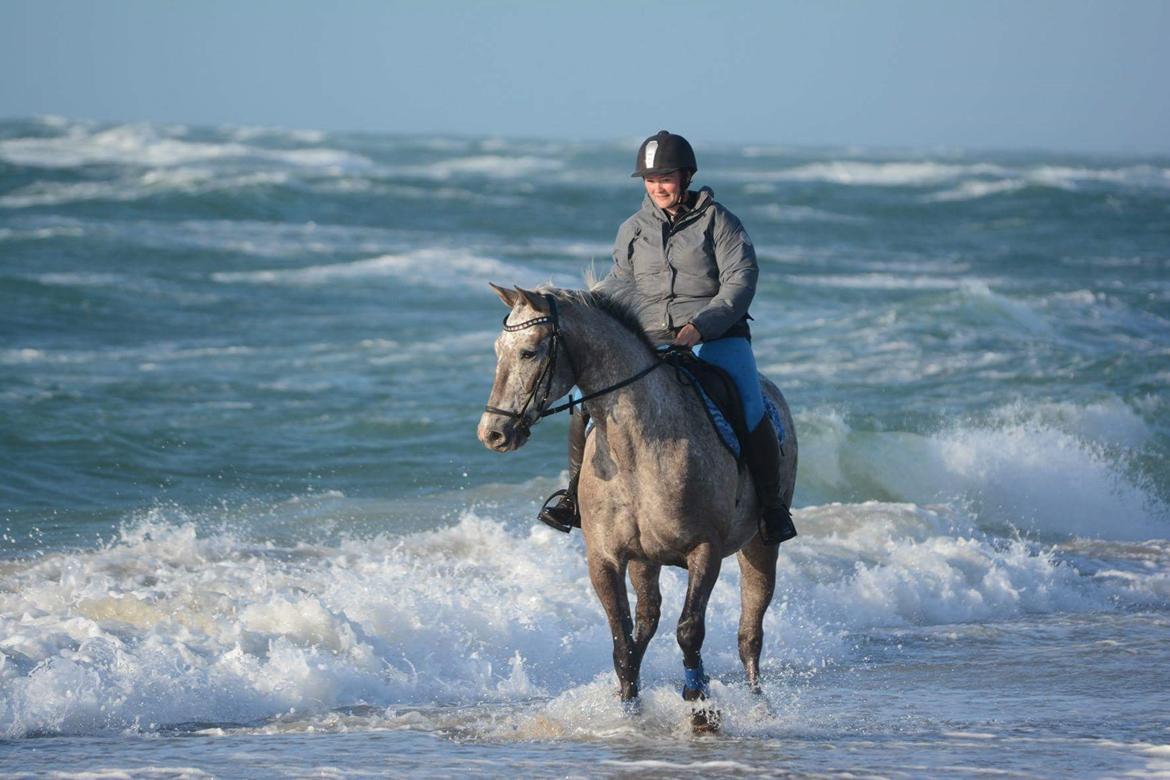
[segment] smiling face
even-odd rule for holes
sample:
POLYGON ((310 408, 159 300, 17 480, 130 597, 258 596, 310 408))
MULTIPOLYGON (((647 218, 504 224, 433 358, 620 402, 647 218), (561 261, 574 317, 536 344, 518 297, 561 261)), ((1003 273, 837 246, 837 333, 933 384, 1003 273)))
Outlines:
POLYGON ((655 204, 655 205, 673 215, 678 209, 686 193, 686 174, 682 171, 675 171, 668 174, 656 174, 644 176, 644 183, 647 193, 655 204))

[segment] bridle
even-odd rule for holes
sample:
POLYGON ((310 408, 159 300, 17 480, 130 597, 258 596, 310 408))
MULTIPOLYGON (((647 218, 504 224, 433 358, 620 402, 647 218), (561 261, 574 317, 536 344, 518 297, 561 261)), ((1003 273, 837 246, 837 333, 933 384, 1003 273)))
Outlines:
POLYGON ((546 324, 553 326, 548 357, 519 411, 514 411, 486 405, 484 411, 517 420, 517 427, 527 434, 533 425, 548 416, 579 406, 585 402, 617 390, 637 381, 666 362, 662 360, 656 360, 649 366, 624 380, 603 389, 569 401, 552 408, 547 408, 554 374, 555 362, 562 349, 569 363, 575 381, 578 377, 578 372, 570 350, 560 330, 557 304, 553 295, 543 294, 549 306, 549 314, 508 326, 507 321, 510 314, 504 317, 503 328, 505 332, 514 332, 546 324), (535 405, 537 412, 532 422, 528 421, 529 409, 535 405))
POLYGON ((486 412, 497 414, 517 420, 517 426, 526 433, 538 421, 552 412, 546 410, 553 380, 556 359, 559 351, 562 347, 573 371, 573 377, 577 375, 573 359, 560 331, 558 310, 555 299, 546 293, 544 297, 549 305, 549 313, 520 323, 509 325, 507 321, 510 314, 504 317, 503 328, 505 332, 515 332, 542 325, 548 324, 552 326, 552 333, 548 356, 519 411, 506 410, 488 405, 484 407, 486 412), (532 422, 528 422, 529 409, 535 405, 538 413, 532 422))

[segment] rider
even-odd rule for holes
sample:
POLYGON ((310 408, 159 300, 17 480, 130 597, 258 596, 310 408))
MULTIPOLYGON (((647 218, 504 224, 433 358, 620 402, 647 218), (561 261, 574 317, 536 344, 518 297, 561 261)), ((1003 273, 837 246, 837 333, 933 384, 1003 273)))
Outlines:
MULTIPOLYGON (((684 137, 663 130, 641 143, 632 177, 642 177, 646 192, 641 208, 621 225, 616 237, 611 271, 592 289, 600 294, 627 293, 648 336, 657 343, 692 349, 701 358, 729 372, 742 399, 748 433, 745 456, 756 487, 764 519, 763 542, 774 545, 796 536, 789 509, 780 497, 778 439, 765 410, 757 369, 750 343, 748 307, 754 295, 758 270, 753 244, 737 217, 716 201, 710 188, 687 189, 698 168, 694 152, 684 137)), ((569 443, 570 480, 568 490, 555 492, 538 517, 563 532, 581 524, 575 497, 585 441, 586 416, 582 413, 571 416, 569 443)))

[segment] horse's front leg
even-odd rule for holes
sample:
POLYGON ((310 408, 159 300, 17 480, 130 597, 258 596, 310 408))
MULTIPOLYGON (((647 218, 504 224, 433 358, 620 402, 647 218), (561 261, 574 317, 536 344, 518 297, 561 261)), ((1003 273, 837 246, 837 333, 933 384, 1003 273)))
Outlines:
POLYGON ((625 580, 625 563, 606 559, 598 555, 588 555, 588 567, 592 584, 607 615, 612 637, 614 667, 619 680, 622 702, 632 702, 638 697, 638 680, 641 657, 632 636, 633 629, 625 580))
POLYGON ((705 636, 705 614, 710 594, 717 580, 721 565, 721 559, 712 543, 706 542, 693 549, 687 557, 688 588, 683 610, 678 623, 677 632, 678 643, 683 653, 685 678, 683 690, 683 698, 689 701, 707 698, 707 678, 704 672, 701 656, 701 649, 705 636))
POLYGON ((649 643, 655 634, 659 623, 662 599, 659 584, 661 565, 640 561, 629 561, 629 576, 637 599, 636 618, 634 633, 635 652, 639 669, 643 657, 649 643))

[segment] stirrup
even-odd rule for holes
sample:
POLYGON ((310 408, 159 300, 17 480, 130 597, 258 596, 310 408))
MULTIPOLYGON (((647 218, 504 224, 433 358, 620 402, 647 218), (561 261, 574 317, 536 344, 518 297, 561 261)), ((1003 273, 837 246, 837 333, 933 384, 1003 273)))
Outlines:
POLYGON ((572 521, 575 517, 571 516, 566 520, 563 515, 568 514, 568 510, 564 509, 563 505, 566 501, 576 503, 568 490, 562 489, 556 491, 547 498, 538 514, 538 519, 547 525, 561 532, 568 533, 575 527, 572 521), (562 499, 554 506, 549 506, 557 498, 562 499))
POLYGON ((770 528, 765 513, 761 513, 760 533, 761 541, 767 546, 775 546, 791 539, 798 535, 792 520, 790 508, 780 503, 778 512, 779 516, 774 528, 770 528), (776 536, 772 536, 771 531, 775 531, 776 536))

